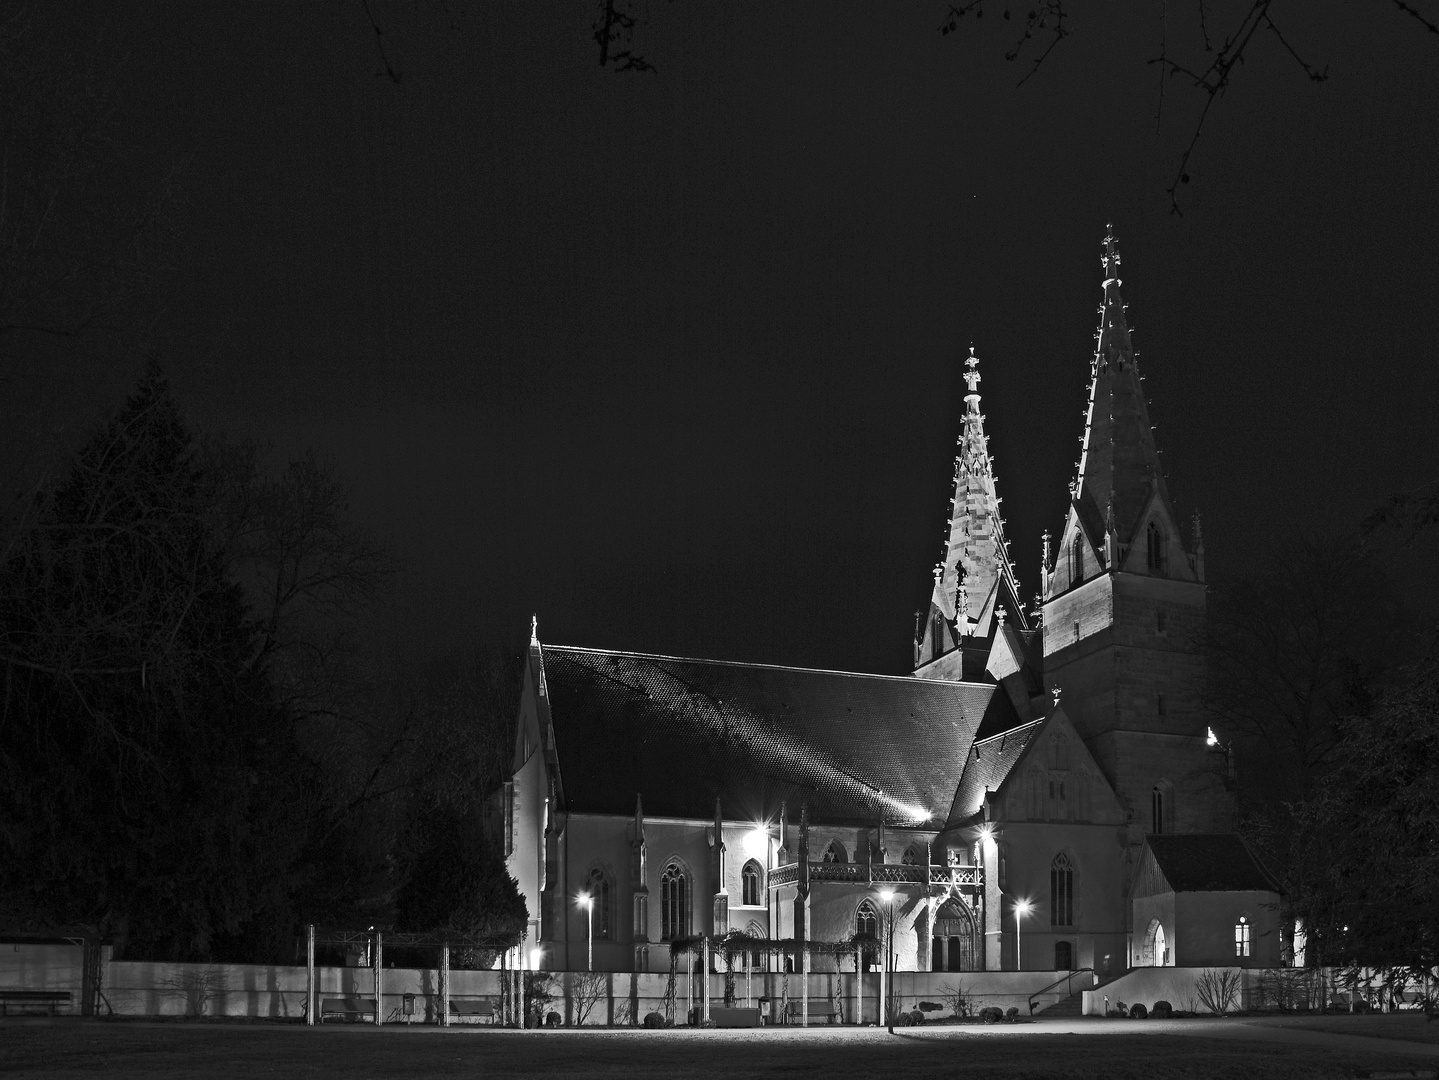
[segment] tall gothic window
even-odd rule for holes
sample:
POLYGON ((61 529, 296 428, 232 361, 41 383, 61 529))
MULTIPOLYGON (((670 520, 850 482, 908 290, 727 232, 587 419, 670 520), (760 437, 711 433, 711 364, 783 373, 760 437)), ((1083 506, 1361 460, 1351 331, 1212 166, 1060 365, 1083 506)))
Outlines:
POLYGON ((599 866, 591 870, 587 883, 587 891, 593 902, 592 914, 594 938, 608 939, 612 936, 611 907, 611 886, 609 878, 599 866))
POLYGON ((1158 784, 1152 790, 1152 834, 1160 834, 1164 833, 1165 811, 1165 792, 1163 784, 1158 784))
POLYGON ((860 935, 870 935, 878 939, 879 923, 878 912, 871 900, 866 899, 859 905, 856 914, 855 934, 860 935))
POLYGON ((835 840, 830 843, 826 849, 822 860, 827 863, 844 863, 848 862, 846 850, 839 840, 835 840))
POLYGON ((1251 928, 1246 916, 1241 916, 1235 926, 1235 956, 1240 957, 1248 957, 1251 953, 1251 928))
POLYGON ((1071 573, 1072 583, 1079 583, 1083 577, 1083 541, 1081 535, 1076 535, 1073 540, 1071 554, 1071 573))
POLYGON ((1056 856, 1051 865, 1050 874, 1051 926, 1073 926, 1073 868, 1068 858, 1063 852, 1056 856))
POLYGON ((1166 546, 1164 532, 1156 522, 1150 522, 1147 529, 1147 563, 1148 569, 1151 573, 1163 575, 1166 570, 1166 546))
POLYGON ((661 941, 669 941, 688 935, 688 884, 685 872, 676 862, 669 862, 661 876, 661 941))
POLYGON ((762 872, 758 863, 754 860, 749 860, 744 866, 741 873, 742 881, 742 904, 748 906, 758 906, 761 902, 760 898, 761 890, 762 872))

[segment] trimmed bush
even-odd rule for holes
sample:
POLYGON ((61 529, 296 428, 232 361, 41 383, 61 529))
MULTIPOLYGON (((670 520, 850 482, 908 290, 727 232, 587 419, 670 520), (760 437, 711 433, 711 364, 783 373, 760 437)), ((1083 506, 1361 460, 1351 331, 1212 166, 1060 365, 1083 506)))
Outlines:
POLYGON ((1145 1019, 1148 1015, 1148 1011, 1145 1005, 1141 1003, 1136 1003, 1131 1006, 1129 1013, 1130 1017, 1136 1019, 1145 1019))
POLYGON ((562 1016, 556 1011, 551 1011, 547 1014, 545 1022, 547 1027, 554 1028, 559 1028, 562 1024, 562 1016))
POLYGON ((1155 1002, 1154 1006, 1150 1011, 1150 1015, 1154 1018, 1158 1019, 1165 1018, 1172 1018, 1174 1011, 1171 1003, 1165 1000, 1160 1000, 1155 1002))
POLYGON ((1015 1022, 1019 1015, 1019 1010, 1017 1006, 1010 1006, 1005 1012, 1004 1017, 1007 1022, 1015 1022))
POLYGON ((894 1020, 895 1026, 905 1027, 914 1025, 911 1012, 899 1011, 894 1020))
POLYGON ((911 1021, 915 1026, 922 1026, 925 1022, 925 1017, 924 1012, 917 1008, 909 1013, 911 1021))
POLYGON ((645 1015, 643 1023, 646 1028, 663 1028, 665 1024, 663 1015, 656 1011, 651 1011, 645 1015))
POLYGON ((979 1017, 983 1023, 990 1024, 998 1022, 1003 1019, 1003 1012, 997 1007, 990 1006, 980 1010, 979 1017))

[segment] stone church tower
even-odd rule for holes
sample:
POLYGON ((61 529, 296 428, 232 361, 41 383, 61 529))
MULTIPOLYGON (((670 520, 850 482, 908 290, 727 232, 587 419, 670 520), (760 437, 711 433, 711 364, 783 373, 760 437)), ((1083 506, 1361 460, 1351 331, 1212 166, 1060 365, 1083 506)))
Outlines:
POLYGON ((1224 756, 1207 746, 1207 725, 1198 705, 1204 671, 1202 644, 1206 607, 1203 549, 1196 517, 1191 544, 1183 541, 1158 457, 1120 291, 1120 257, 1111 227, 1103 243, 1104 284, 1081 459, 1058 549, 1051 557, 1046 535, 1042 600, 1043 674, 1046 689, 1059 692, 1068 716, 1118 795, 1132 825, 1141 833, 1225 832, 1232 828, 1232 803, 1224 791, 1224 756))

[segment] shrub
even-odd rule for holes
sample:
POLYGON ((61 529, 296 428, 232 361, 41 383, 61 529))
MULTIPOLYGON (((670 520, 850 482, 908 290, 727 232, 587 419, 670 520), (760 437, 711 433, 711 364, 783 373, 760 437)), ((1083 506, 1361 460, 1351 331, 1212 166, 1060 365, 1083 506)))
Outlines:
POLYGON ((1160 1000, 1155 1002, 1154 1006, 1150 1011, 1151 1016, 1156 1019, 1167 1018, 1171 1018, 1174 1013, 1171 1003, 1165 1000, 1160 1000))
POLYGON ((559 1012, 555 1011, 550 1011, 546 1017, 546 1026, 553 1028, 559 1028, 562 1024, 562 1018, 559 1012))
POLYGON ((956 983, 949 983, 941 987, 941 993, 946 1006, 955 1018, 968 1017, 972 1014, 973 1003, 971 996, 962 984, 956 983))
POLYGON ((999 1022, 1003 1017, 1003 1011, 996 1007, 991 1006, 980 1009, 979 1017, 983 1023, 988 1024, 999 1022))
POLYGON ((643 1023, 646 1028, 663 1028, 665 1024, 663 1015, 656 1011, 651 1011, 645 1015, 643 1023))
POLYGON ((1111 1014, 1112 1016, 1123 1017, 1127 1017, 1128 1013, 1128 1006, 1122 1000, 1118 1000, 1115 1009, 1111 1014))
POLYGON ((1145 1005, 1141 1003, 1136 1003, 1131 1006, 1129 1014, 1131 1018, 1138 1019, 1145 1019, 1148 1015, 1148 1011, 1145 1005))
POLYGON ((913 1025, 918 1026, 922 1026, 925 1022, 925 1017, 924 1012, 917 1008, 908 1014, 913 1025))
POLYGON ((1005 1011, 1004 1018, 1007 1022, 1014 1022, 1017 1020, 1019 1013, 1019 1009, 1015 1006, 1011 1006, 1005 1011))
POLYGON ((910 1026, 914 1023, 911 1012, 900 1011, 896 1014, 894 1022, 896 1026, 906 1027, 910 1026))
POLYGON ((1221 1016, 1227 1014, 1234 1005, 1240 990, 1240 977, 1237 972, 1217 969, 1207 969, 1200 974, 1196 987, 1196 991, 1201 1003, 1210 1011, 1221 1016))

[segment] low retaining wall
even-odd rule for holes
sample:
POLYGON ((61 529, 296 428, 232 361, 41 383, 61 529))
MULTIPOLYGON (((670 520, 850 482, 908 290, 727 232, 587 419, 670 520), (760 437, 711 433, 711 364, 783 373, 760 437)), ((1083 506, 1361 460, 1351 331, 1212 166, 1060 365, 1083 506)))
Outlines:
POLYGON ((1233 985, 1233 997, 1226 1011, 1261 1009, 1318 1009, 1328 1007, 1351 1008, 1357 1001, 1385 1007, 1412 1007, 1423 995, 1423 987, 1411 985, 1402 991, 1386 985, 1382 972, 1367 970, 1356 972, 1335 968, 1148 967, 1135 969, 1097 989, 1083 993, 1083 1014, 1103 1016, 1107 1007, 1116 1008, 1121 1001, 1128 1005, 1139 1003, 1151 1009, 1157 1000, 1167 1000, 1175 1010, 1211 1015, 1216 1011, 1206 1004, 1203 982, 1207 977, 1212 985, 1207 997, 1216 998, 1213 988, 1216 980, 1227 973, 1233 985))
MULTIPOLYGON (((300 966, 119 961, 102 964, 100 1012, 126 1016, 248 1017, 300 1021, 305 1016, 307 968, 300 966)), ((546 1010, 558 1013, 563 1022, 623 1026, 641 1022, 648 1012, 665 1012, 668 973, 597 973, 590 988, 583 973, 549 972, 553 1000, 546 1010)), ((964 990, 973 1012, 988 1006, 1026 1010, 1028 1001, 1040 990, 1064 976, 1064 972, 1032 971, 1024 972, 897 972, 891 996, 898 1008, 909 1012, 925 1001, 946 1007, 925 1012, 933 1018, 949 1016, 950 987, 964 990)), ((82 976, 80 948, 67 946, 9 945, 0 948, 0 987, 72 990, 78 1003, 82 976)), ((880 973, 822 972, 809 975, 807 995, 812 1003, 836 1003, 846 1022, 879 1023, 880 973)), ((404 1022, 404 996, 414 995, 412 1022, 437 1022, 440 998, 438 970, 385 968, 382 1005, 387 1022, 404 1022)), ((801 978, 798 974, 738 973, 734 981, 737 1004, 757 1004, 765 997, 770 1023, 781 1019, 781 1000, 801 1000, 801 978)), ((374 997, 375 973, 372 968, 316 967, 318 997, 374 997)), ((451 998, 498 998, 502 987, 500 971, 451 971, 451 998)), ((676 975, 674 1020, 683 1025, 690 1007, 702 1003, 702 981, 682 971, 676 975)), ((707 975, 711 1004, 723 1003, 725 976, 714 973, 707 975)), ((1045 1005, 1068 995, 1063 986, 1041 998, 1045 1005)), ((1075 991, 1093 976, 1083 972, 1074 976, 1075 991)))

